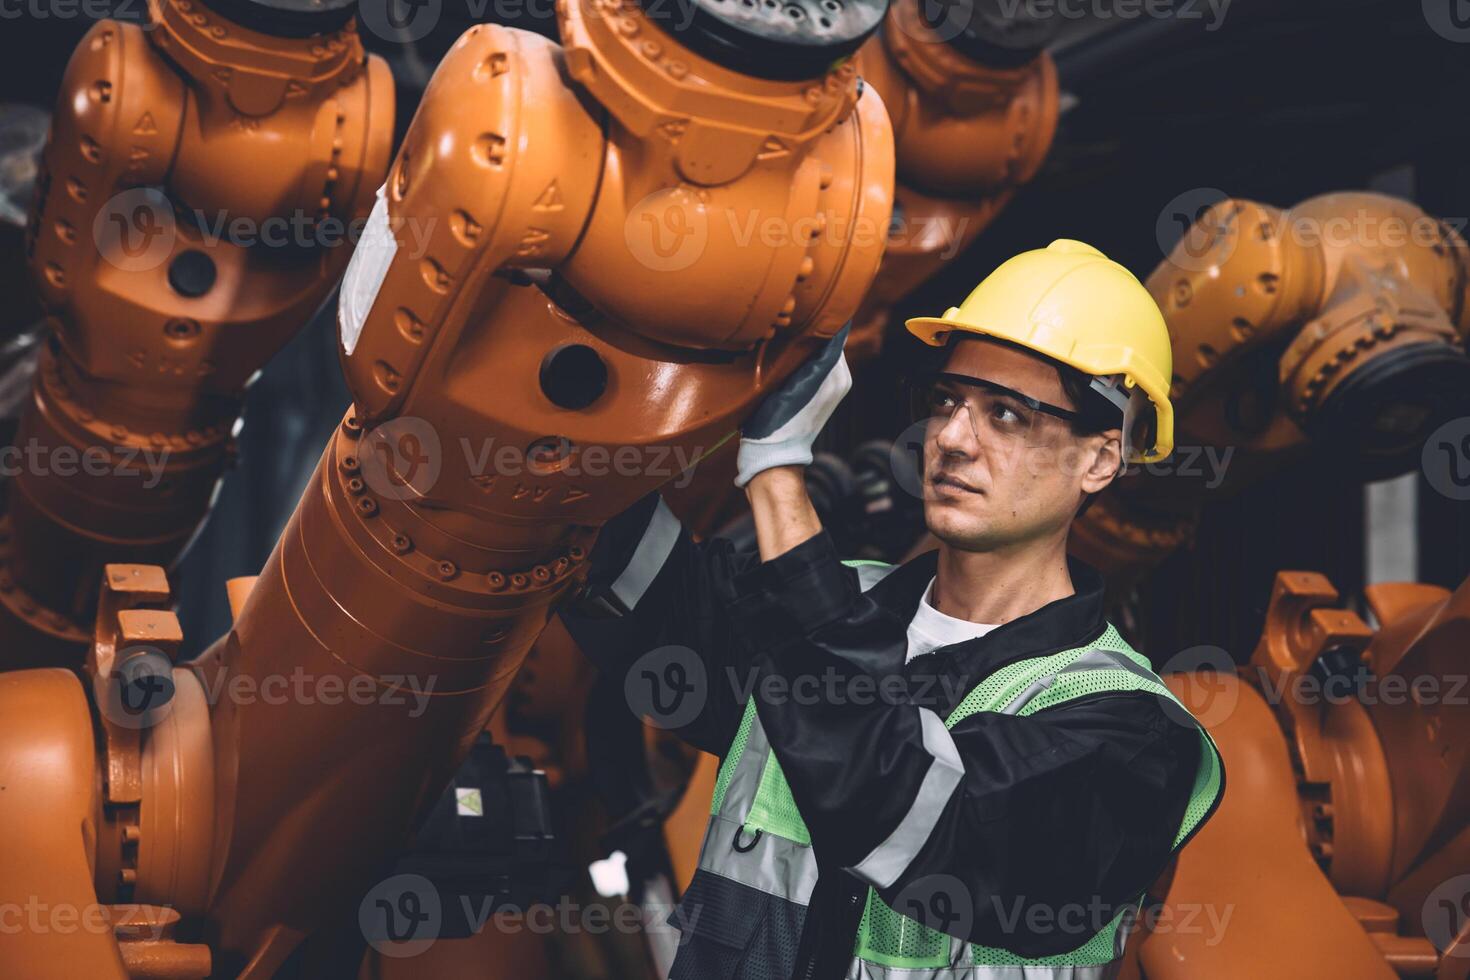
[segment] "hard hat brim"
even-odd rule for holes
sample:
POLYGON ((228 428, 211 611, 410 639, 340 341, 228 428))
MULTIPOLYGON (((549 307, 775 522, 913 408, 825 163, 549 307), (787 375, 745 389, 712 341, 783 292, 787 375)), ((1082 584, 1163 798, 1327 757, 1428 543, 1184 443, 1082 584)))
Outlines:
POLYGON ((944 342, 943 334, 956 329, 964 329, 965 331, 983 335, 984 332, 976 328, 955 324, 954 322, 935 317, 914 317, 905 321, 905 325, 909 332, 925 343, 931 346, 942 346, 944 342))

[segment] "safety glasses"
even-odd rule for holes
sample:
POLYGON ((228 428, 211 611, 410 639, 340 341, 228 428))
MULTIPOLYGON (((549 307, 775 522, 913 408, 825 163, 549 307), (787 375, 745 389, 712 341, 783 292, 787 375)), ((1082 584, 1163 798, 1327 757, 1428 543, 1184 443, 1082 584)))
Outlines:
POLYGON ((924 420, 928 435, 932 437, 962 412, 977 442, 984 446, 1011 448, 1040 445, 1054 437, 1056 425, 1078 419, 1078 413, 1040 400, 997 382, 965 375, 937 372, 915 376, 909 381, 915 422, 924 420))

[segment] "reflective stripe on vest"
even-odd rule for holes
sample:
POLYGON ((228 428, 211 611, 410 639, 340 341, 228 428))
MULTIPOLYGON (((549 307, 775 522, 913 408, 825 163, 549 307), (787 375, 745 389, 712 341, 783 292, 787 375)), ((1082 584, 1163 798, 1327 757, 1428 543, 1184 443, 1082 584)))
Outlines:
MULTIPOLYGON (((751 699, 718 776, 698 868, 805 907, 817 880, 817 864, 810 847, 810 838, 751 699)), ((1102 980, 1116 968, 1137 902, 1122 911, 1098 932, 1070 953, 1033 959, 957 939, 894 911, 870 887, 847 980, 1002 980, 1102 980)), ((981 710, 1025 716, 1069 700, 1103 692, 1150 692, 1164 699, 1166 708, 1199 730, 1201 758, 1189 802, 1173 845, 1176 850, 1211 811, 1220 795, 1222 767, 1213 741, 1151 670, 1147 659, 1134 652, 1110 623, 1094 643, 1050 655, 1023 660, 996 671, 970 691, 944 722, 943 735, 959 721, 981 710)), ((929 822, 900 847, 907 860, 873 861, 890 841, 904 841, 904 824, 857 869, 866 880, 892 884, 925 841, 937 816, 933 802, 925 799, 927 809, 915 807, 905 819, 929 822)), ((876 583, 888 569, 859 568, 864 590, 876 583)), ((935 758, 934 771, 947 762, 926 727, 925 744, 935 758)), ((945 782, 943 773, 924 784, 945 782)))
MULTIPOLYGON (((775 761, 751 699, 748 703, 737 736, 719 772, 711 814, 697 867, 783 899, 807 906, 816 883, 818 870, 804 825, 800 826, 800 839, 795 839, 794 828, 780 825, 785 834, 765 832, 778 822, 755 807, 758 798, 772 795, 768 771, 775 761)), ((789 800, 784 778, 779 781, 789 800)))

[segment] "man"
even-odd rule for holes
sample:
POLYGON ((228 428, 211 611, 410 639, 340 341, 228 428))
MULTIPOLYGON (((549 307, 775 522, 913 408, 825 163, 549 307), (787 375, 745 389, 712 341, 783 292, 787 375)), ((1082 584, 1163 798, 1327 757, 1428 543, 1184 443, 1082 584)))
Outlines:
POLYGON ((607 527, 596 551, 590 590, 621 614, 612 620, 566 614, 574 636, 603 668, 671 679, 697 703, 664 719, 692 744, 723 757, 700 863, 675 920, 682 933, 672 978, 1095 978, 1115 974, 1130 915, 1172 854, 1209 817, 1223 791, 1223 768, 1209 738, 1103 617, 1103 583, 1094 571, 1066 557, 1068 526, 1086 499, 1106 488, 1125 460, 1158 460, 1172 449, 1169 341, 1161 313, 1135 277, 1091 247, 1066 240, 1011 258, 941 318, 910 319, 908 329, 936 349, 938 370, 919 380, 925 521, 940 547, 898 568, 840 562, 806 495, 802 475, 814 438, 850 384, 838 337, 761 405, 743 429, 738 478, 754 510, 759 556, 739 554, 720 539, 696 544, 658 499, 649 499, 607 527), (673 673, 647 667, 668 656, 683 657, 673 673))

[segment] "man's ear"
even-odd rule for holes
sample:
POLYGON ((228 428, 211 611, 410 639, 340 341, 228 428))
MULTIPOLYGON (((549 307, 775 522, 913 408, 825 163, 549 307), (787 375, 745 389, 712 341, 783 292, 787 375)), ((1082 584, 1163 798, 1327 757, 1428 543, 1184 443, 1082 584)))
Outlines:
POLYGON ((1081 488, 1086 494, 1096 493, 1106 488, 1120 472, 1122 467, 1121 428, 1114 428, 1092 435, 1089 441, 1095 450, 1089 458, 1091 463, 1081 475, 1081 488))

